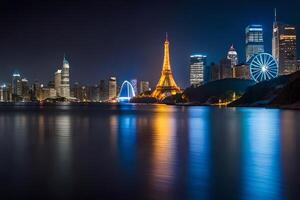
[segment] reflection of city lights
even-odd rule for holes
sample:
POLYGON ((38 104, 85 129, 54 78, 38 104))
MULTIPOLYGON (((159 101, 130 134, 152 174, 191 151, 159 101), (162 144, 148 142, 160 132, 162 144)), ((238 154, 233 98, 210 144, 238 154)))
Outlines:
POLYGON ((190 107, 188 110, 189 115, 188 120, 188 124, 189 130, 188 134, 189 136, 189 154, 188 184, 192 191, 196 191, 194 195, 201 195, 205 200, 209 193, 208 191, 210 171, 210 143, 209 139, 210 135, 210 123, 208 114, 210 109, 206 107, 200 107, 202 108, 194 107, 190 107))
POLYGON ((242 118, 246 120, 243 126, 244 131, 243 158, 244 162, 243 167, 244 190, 245 196, 251 199, 275 199, 281 196, 280 185, 280 158, 279 127, 280 124, 279 117, 280 110, 276 110, 256 109, 252 108, 250 109, 246 109, 245 116, 242 118))
POLYGON ((175 143, 176 119, 173 115, 172 108, 167 106, 157 106, 156 109, 157 113, 154 118, 154 128, 155 126, 153 142, 154 146, 153 155, 153 172, 152 176, 153 180, 153 184, 157 189, 162 190, 168 190, 173 182, 174 176, 174 168, 175 162, 174 158, 175 150, 175 143))

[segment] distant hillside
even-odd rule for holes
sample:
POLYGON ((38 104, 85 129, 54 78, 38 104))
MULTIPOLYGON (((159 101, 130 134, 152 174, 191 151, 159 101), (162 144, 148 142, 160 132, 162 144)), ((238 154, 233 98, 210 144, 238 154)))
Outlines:
POLYGON ((268 81, 264 81, 257 84, 248 88, 245 94, 241 98, 230 104, 230 106, 272 106, 287 107, 291 106, 291 107, 295 104, 300 104, 300 71, 297 72, 290 75, 282 76, 276 78, 268 81))
POLYGON ((244 93, 248 87, 253 85, 256 83, 255 82, 251 80, 233 79, 223 79, 221 80, 213 81, 195 88, 194 87, 190 87, 185 90, 183 94, 189 101, 190 102, 195 102, 204 104, 205 103, 215 103, 218 99, 222 98, 226 98, 226 95, 228 95, 228 93, 232 93, 234 92, 238 94, 244 93))

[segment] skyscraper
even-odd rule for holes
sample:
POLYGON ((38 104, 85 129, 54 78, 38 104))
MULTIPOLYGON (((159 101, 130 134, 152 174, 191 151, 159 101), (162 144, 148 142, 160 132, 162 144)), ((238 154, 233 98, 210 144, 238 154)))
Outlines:
POLYGON ((22 93, 21 95, 23 99, 24 100, 28 101, 30 100, 29 91, 29 87, 28 80, 26 78, 22 78, 21 81, 21 89, 22 93))
POLYGON ((140 88, 139 93, 143 93, 144 92, 149 91, 150 87, 149 86, 149 81, 140 81, 140 88))
POLYGON ((264 51, 264 46, 263 33, 263 29, 262 25, 251 25, 247 26, 245 31, 246 33, 246 44, 245 48, 246 52, 246 62, 248 62, 254 55, 265 52, 264 51))
POLYGON ((190 85, 197 86, 203 84, 205 81, 205 74, 206 74, 205 70, 207 70, 206 62, 207 56, 203 55, 191 55, 190 58, 190 85))
POLYGON ((238 55, 234 47, 233 46, 232 44, 229 50, 227 55, 227 59, 231 60, 231 66, 232 68, 236 65, 238 64, 238 55))
POLYGON ((11 100, 10 97, 10 93, 9 88, 6 84, 2 84, 0 87, 0 102, 7 102, 11 100))
POLYGON ((54 80, 54 87, 56 91, 56 96, 60 96, 61 90, 61 71, 63 71, 59 69, 59 71, 58 69, 55 73, 54 80))
POLYGON ((297 71, 297 61, 296 40, 296 29, 295 27, 290 25, 277 22, 276 15, 276 10, 275 13, 275 19, 273 25, 272 49, 272 54, 275 58, 277 61, 279 65, 279 74, 282 75, 286 75, 294 72, 297 71))
POLYGON ((232 78, 233 76, 231 64, 232 63, 230 59, 224 58, 220 60, 220 78, 223 79, 228 78, 232 78))
POLYGON ((67 61, 65 55, 63 61, 63 66, 61 72, 61 87, 60 96, 62 97, 66 97, 66 98, 70 97, 70 92, 69 75, 69 62, 67 61))
POLYGON ((210 68, 210 81, 212 81, 219 80, 220 78, 220 67, 219 65, 215 63, 211 63, 210 68))
POLYGON ((99 87, 99 99, 100 101, 104 101, 108 100, 108 87, 107 80, 100 80, 99 87))
POLYGON ((249 65, 244 63, 240 63, 242 64, 239 64, 235 66, 234 67, 235 75, 234 77, 238 79, 250 79, 250 74, 249 65))
POLYGON ((13 96, 21 96, 22 94, 22 89, 21 76, 20 74, 16 72, 17 73, 14 73, 12 77, 11 86, 12 92, 11 92, 13 96))
POLYGON ((108 92, 108 96, 109 100, 112 100, 117 97, 117 82, 116 77, 110 77, 108 87, 109 88, 108 92))

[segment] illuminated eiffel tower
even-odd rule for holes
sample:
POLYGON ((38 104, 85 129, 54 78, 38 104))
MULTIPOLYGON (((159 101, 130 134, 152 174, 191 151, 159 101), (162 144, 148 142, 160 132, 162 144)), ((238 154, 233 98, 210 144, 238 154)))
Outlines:
POLYGON ((168 36, 166 33, 166 40, 164 44, 164 58, 162 70, 160 79, 159 80, 155 89, 152 94, 152 97, 154 97, 160 100, 162 100, 166 97, 169 96, 174 95, 181 92, 179 87, 177 85, 173 77, 170 64, 169 51, 169 45, 168 36))

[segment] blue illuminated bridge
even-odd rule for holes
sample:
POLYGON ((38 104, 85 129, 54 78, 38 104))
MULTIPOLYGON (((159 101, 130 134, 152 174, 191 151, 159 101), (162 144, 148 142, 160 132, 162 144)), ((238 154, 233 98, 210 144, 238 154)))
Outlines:
POLYGON ((125 80, 122 84, 121 87, 118 97, 118 101, 121 102, 129 102, 131 98, 135 97, 135 93, 134 89, 132 85, 129 81, 125 80))

